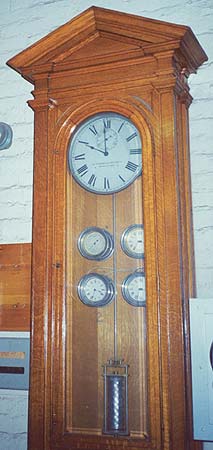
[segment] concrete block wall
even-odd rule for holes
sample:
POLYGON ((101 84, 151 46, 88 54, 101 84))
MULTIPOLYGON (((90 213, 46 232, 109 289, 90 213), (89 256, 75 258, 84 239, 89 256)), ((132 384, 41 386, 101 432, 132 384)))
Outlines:
MULTIPOLYGON (((190 79, 191 93, 195 100, 190 109, 191 159, 195 245, 197 284, 197 294, 201 297, 213 297, 213 47, 212 43, 213 35, 213 0, 66 0, 5 0, 1 2, 0 37, 0 121, 9 123, 13 127, 14 138, 11 148, 0 151, 0 243, 31 242, 32 192, 33 162, 33 113, 26 103, 31 96, 32 85, 23 79, 15 72, 6 66, 6 61, 13 56, 70 19, 92 5, 100 6, 171 22, 189 25, 196 35, 209 57, 209 61, 202 66, 197 75, 192 75, 190 79)), ((22 406, 24 413, 19 424, 21 430, 25 430, 15 443, 11 433, 10 450, 25 450, 26 442, 27 400, 22 406)), ((0 410, 0 450, 7 448, 3 445, 4 433, 10 420, 10 410, 4 397, 4 412, 0 410)), ((19 410, 19 395, 13 392, 13 410, 19 410)), ((205 443, 205 449, 213 450, 213 443, 205 443)), ((0 403, 3 398, 0 391, 0 403)))

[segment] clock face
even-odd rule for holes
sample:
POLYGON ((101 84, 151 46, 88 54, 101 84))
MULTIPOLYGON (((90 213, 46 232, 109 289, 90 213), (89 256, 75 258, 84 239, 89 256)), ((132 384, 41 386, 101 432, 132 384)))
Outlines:
POLYGON ((135 224, 130 226, 126 229, 122 235, 121 240, 121 246, 124 252, 129 256, 133 258, 143 258, 144 256, 144 232, 143 225, 139 224, 135 224))
POLYGON ((84 229, 80 235, 78 241, 78 248, 82 256, 88 259, 101 261, 109 257, 112 253, 114 248, 113 239, 111 235, 107 230, 97 227, 89 227, 84 229))
POLYGON ((125 300, 130 304, 134 306, 145 306, 146 301, 145 280, 145 275, 143 271, 137 271, 133 273, 132 273, 126 277, 122 285, 122 293, 125 300))
POLYGON ((104 275, 96 273, 90 273, 83 276, 79 282, 77 288, 79 297, 82 302, 88 306, 96 306, 94 307, 104 306, 111 302, 114 296, 114 286, 111 279, 104 275))
POLYGON ((79 125, 74 134, 69 147, 69 167, 72 174, 75 179, 82 187, 91 192, 102 194, 109 194, 123 190, 128 186, 141 174, 142 168, 142 145, 139 132, 133 123, 124 116, 115 113, 107 112, 92 116, 79 125))

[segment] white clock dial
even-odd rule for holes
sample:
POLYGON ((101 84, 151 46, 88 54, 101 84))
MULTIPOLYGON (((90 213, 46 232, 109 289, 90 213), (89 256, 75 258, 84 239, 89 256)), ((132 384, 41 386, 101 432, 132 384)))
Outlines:
POLYGON ((134 306, 145 306, 146 302, 145 276, 144 272, 140 271, 136 271, 126 277, 122 285, 122 293, 125 300, 130 304, 134 306))
POLYGON ((106 239, 104 235, 98 231, 94 230, 92 230, 86 234, 86 237, 84 234, 84 244, 83 242, 85 252, 92 257, 96 257, 103 254, 105 252, 106 246, 106 239))
POLYGON ((106 276, 96 273, 90 273, 82 277, 78 284, 77 288, 79 297, 82 302, 88 306, 93 306, 97 307, 104 306, 111 302, 114 296, 114 286, 112 280, 106 276))
POLYGON ((114 248, 113 239, 111 235, 107 230, 96 227, 89 227, 83 230, 78 239, 78 248, 80 252, 85 258, 93 260, 102 260, 108 258, 112 253, 114 248))
POLYGON ((123 190, 128 186, 141 174, 142 168, 142 145, 139 132, 134 124, 127 117, 114 113, 108 112, 94 115, 89 118, 79 125, 74 133, 69 146, 69 167, 72 174, 75 179, 82 187, 91 192, 102 194, 109 194, 123 190))
POLYGON ((143 258, 144 256, 144 232, 143 225, 139 224, 135 224, 130 226, 123 232, 121 239, 121 246, 124 252, 129 256, 133 258, 143 258))

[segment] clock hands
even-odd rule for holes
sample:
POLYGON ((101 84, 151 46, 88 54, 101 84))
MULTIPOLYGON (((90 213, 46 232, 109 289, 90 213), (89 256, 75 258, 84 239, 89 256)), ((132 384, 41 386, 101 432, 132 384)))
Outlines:
POLYGON ((107 138, 106 137, 106 129, 104 125, 104 155, 107 156, 108 154, 107 148, 106 145, 107 138))
POLYGON ((100 289, 94 288, 93 287, 93 292, 91 297, 90 298, 91 300, 95 299, 95 295, 97 297, 96 293, 100 294, 102 297, 104 293, 105 293, 103 289, 99 288, 100 289))
POLYGON ((108 156, 109 153, 105 150, 102 150, 96 147, 89 144, 88 142, 82 141, 79 140, 80 143, 82 143, 88 147, 92 149, 100 152, 106 156, 108 156))
POLYGON ((106 129, 104 125, 104 150, 103 150, 91 145, 87 142, 83 141, 79 141, 79 142, 84 144, 88 147, 97 151, 101 152, 101 153, 105 155, 103 156, 108 156, 109 154, 109 152, 107 150, 107 141, 109 138, 110 137, 106 137, 106 129))

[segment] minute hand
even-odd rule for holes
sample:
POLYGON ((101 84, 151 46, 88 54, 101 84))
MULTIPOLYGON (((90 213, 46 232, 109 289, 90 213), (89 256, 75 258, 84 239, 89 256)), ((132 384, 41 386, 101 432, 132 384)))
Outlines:
POLYGON ((107 138, 106 137, 106 130, 104 125, 104 155, 107 156, 108 154, 107 148, 106 145, 107 138))
POLYGON ((108 152, 106 152, 89 144, 90 143, 82 142, 83 143, 88 147, 95 150, 100 152, 104 154, 106 157, 108 154, 108 152))

